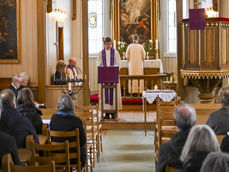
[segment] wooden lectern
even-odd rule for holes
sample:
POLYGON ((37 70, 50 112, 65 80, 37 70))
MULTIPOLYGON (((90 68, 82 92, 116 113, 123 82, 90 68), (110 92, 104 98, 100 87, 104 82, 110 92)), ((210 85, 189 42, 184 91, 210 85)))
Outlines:
POLYGON ((115 115, 115 120, 117 120, 118 114, 118 107, 117 90, 117 86, 119 79, 119 67, 115 66, 110 66, 112 67, 98 67, 98 83, 102 84, 101 85, 101 108, 102 120, 104 120, 104 113, 114 113, 115 115), (113 96, 115 96, 115 102, 112 103, 115 103, 115 109, 113 110, 110 109, 106 110, 104 108, 104 91, 105 89, 109 89, 111 88, 115 89, 115 92, 113 96))

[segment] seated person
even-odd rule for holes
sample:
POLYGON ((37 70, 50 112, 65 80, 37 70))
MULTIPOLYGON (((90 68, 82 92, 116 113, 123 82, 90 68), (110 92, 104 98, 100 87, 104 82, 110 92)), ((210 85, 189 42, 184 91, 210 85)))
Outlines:
POLYGON ((78 72, 76 66, 76 58, 73 58, 73 57, 69 59, 69 66, 68 64, 66 71, 67 77, 70 81, 71 80, 73 79, 73 80, 77 79, 78 72))
POLYGON ((17 110, 20 115, 25 117, 29 119, 32 123, 32 124, 35 129, 37 134, 42 134, 42 127, 43 123, 41 118, 42 112, 38 109, 37 109, 35 105, 34 98, 32 91, 28 88, 23 88, 19 93, 17 99, 17 110))
POLYGON ((5 89, 1 91, 0 96, 2 99, 3 108, 2 110, 0 122, 0 131, 7 133, 12 136, 13 136, 16 142, 18 148, 25 148, 25 140, 26 136, 32 134, 36 143, 39 143, 39 140, 35 130, 30 120, 25 117, 22 117, 16 110, 16 99, 14 93, 9 89, 5 89))
MULTIPOLYGON (((50 122, 50 130, 53 131, 72 131, 76 129, 77 128, 79 128, 80 140, 80 147, 81 163, 83 167, 85 164, 86 157, 85 146, 86 142, 86 138, 82 122, 80 118, 76 117, 74 111, 74 106, 71 97, 68 95, 63 95, 59 100, 56 114, 53 115, 50 122)), ((63 142, 66 140, 59 138, 52 138, 51 137, 52 141, 59 142, 63 142)), ((71 160, 71 163, 75 163, 75 162, 71 160)))
POLYGON ((63 85, 67 83, 66 81, 65 70, 66 65, 63 60, 59 60, 56 66, 56 72, 55 72, 53 80, 55 86, 56 85, 63 85))
MULTIPOLYGON (((18 153, 17 148, 15 141, 13 137, 3 132, 0 132, 0 161, 1 162, 1 160, 2 156, 8 153, 10 153, 12 157, 14 164, 19 165, 21 165, 20 161, 18 157, 18 153)), ((0 119, 1 119, 2 103, 1 96, 0 99, 0 119)), ((0 169, 2 164, 2 163, 0 163, 0 169)))
POLYGON ((13 91, 17 99, 18 93, 20 91, 19 87, 20 89, 20 85, 22 81, 22 77, 21 79, 20 75, 14 75, 12 78, 12 82, 9 88, 10 89, 13 91))
POLYGON ((206 123, 208 125, 212 128, 216 135, 226 135, 229 130, 229 95, 229 86, 226 86, 221 88, 219 94, 220 100, 222 104, 222 107, 218 110, 215 111, 210 114, 208 119, 206 123))
POLYGON ((220 152, 218 141, 214 132, 210 127, 204 124, 205 125, 197 125, 193 126, 189 134, 181 154, 180 160, 183 162, 183 169, 177 170, 179 172, 199 172, 201 168, 203 162, 209 153, 214 152, 220 152))
POLYGON ((224 153, 220 152, 213 152, 208 155, 203 163, 203 164, 201 168, 201 172, 227 172, 229 168, 229 154, 224 153))
POLYGON ((28 87, 29 77, 27 73, 26 72, 22 72, 18 75, 20 76, 22 81, 21 81, 19 89, 20 90, 23 88, 28 87))
POLYGON ((159 172, 164 172, 165 170, 166 165, 176 168, 181 168, 182 164, 179 158, 184 145, 187 138, 190 130, 195 123, 196 117, 196 112, 194 108, 187 104, 181 104, 179 105, 178 105, 174 113, 174 121, 176 125, 179 130, 171 139, 169 142, 162 144, 159 150, 158 163, 157 161, 156 171, 159 172))
POLYGON ((221 147, 220 147, 222 152, 224 152, 229 153, 229 135, 228 135, 224 137, 221 143, 221 147))

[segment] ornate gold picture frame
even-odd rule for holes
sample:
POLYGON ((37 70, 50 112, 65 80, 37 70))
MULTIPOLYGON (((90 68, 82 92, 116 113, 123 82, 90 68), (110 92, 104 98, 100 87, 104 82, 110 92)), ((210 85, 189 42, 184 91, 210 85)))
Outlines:
POLYGON ((157 20, 158 16, 157 9, 157 0, 115 0, 114 3, 114 25, 113 29, 114 33, 114 39, 118 41, 122 41, 127 43, 131 43, 132 41, 132 35, 134 34, 138 34, 140 38, 140 42, 145 42, 151 39, 152 40, 156 40, 157 38, 157 20))
POLYGON ((20 1, 18 0, 0 0, 0 63, 20 63, 21 61, 21 43, 20 24, 20 1))

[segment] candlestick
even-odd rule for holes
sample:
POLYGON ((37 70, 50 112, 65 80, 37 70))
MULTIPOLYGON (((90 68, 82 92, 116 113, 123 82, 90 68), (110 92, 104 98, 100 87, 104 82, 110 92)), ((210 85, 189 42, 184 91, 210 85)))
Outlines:
POLYGON ((155 48, 158 49, 158 40, 155 40, 155 48))
POLYGON ((116 40, 113 40, 113 48, 116 49, 116 40))

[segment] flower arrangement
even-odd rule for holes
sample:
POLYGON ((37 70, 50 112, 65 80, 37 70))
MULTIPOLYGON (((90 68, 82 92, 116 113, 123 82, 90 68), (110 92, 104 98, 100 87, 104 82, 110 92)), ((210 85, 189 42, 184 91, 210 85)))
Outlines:
POLYGON ((120 40, 117 44, 117 48, 120 53, 126 52, 127 47, 127 43, 123 42, 120 42, 120 40))
POLYGON ((148 40, 145 44, 144 42, 143 45, 145 52, 150 52, 152 50, 153 46, 153 41, 152 40, 148 40))

